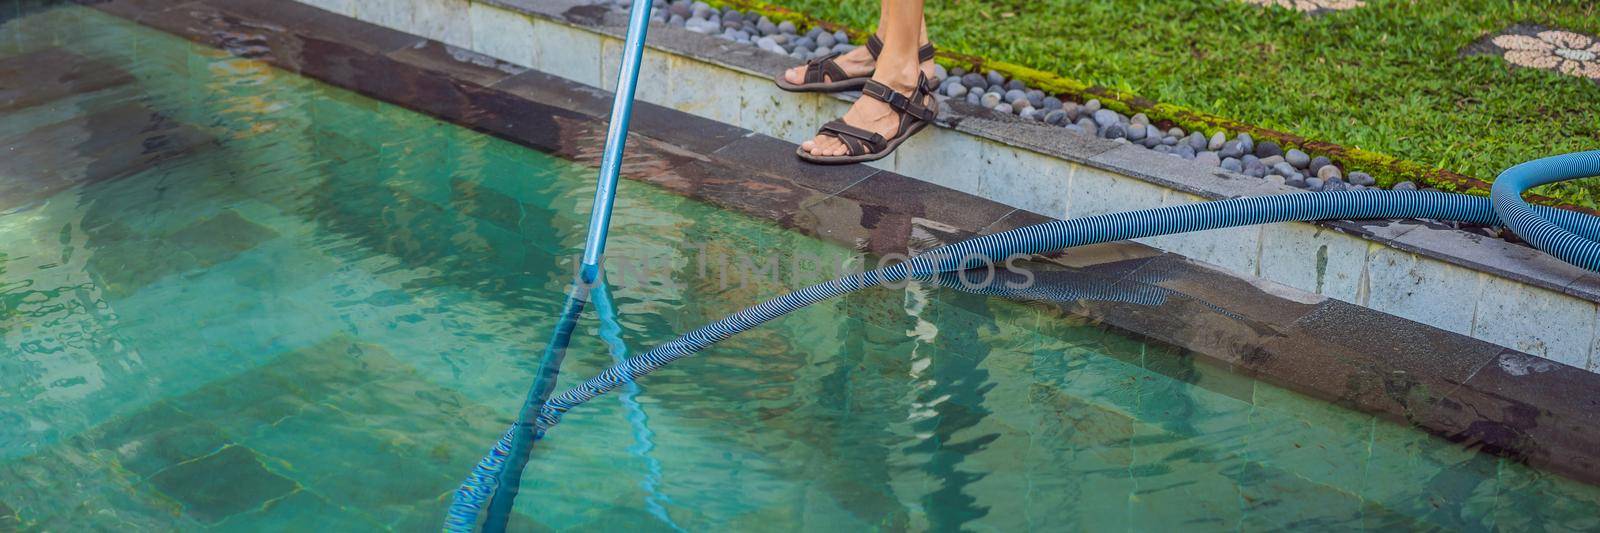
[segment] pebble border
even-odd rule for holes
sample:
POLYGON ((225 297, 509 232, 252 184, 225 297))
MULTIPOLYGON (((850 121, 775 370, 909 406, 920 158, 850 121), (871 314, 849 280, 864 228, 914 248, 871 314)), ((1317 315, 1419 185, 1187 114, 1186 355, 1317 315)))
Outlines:
MULTIPOLYGON (((938 96, 942 102, 960 102, 1031 122, 1060 127, 1070 133, 1114 140, 1238 174, 1311 191, 1336 191, 1378 188, 1376 178, 1364 172, 1346 172, 1339 163, 1295 149, 1285 150, 1274 141, 1255 141, 1249 134, 1241 133, 1187 131, 1177 126, 1162 128, 1142 113, 1129 116, 1104 108, 1098 99, 1081 102, 1064 100, 993 70, 981 73, 937 65, 935 77, 940 82, 938 96)), ((654 0, 653 21, 806 61, 856 49, 845 32, 811 28, 802 34, 794 21, 775 22, 764 15, 714 7, 703 1, 679 0, 654 0)), ((632 3, 628 0, 597 0, 615 10, 626 10, 632 3)), ((1410 181, 1401 181, 1391 188, 1412 191, 1420 187, 1410 181)))

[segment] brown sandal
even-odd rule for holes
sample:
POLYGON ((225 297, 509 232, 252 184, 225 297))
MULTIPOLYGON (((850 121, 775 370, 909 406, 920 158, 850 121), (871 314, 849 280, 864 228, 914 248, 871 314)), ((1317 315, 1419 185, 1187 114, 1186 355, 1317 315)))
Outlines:
MULTIPOLYGON (((843 53, 837 52, 807 61, 802 84, 791 84, 785 78, 784 73, 777 74, 774 81, 782 90, 793 92, 840 92, 859 89, 870 79, 871 73, 856 77, 849 77, 834 60, 843 53)), ((881 52, 884 43, 874 34, 868 40, 866 46, 869 53, 875 60, 881 52)), ((933 60, 936 51, 931 43, 921 47, 918 52, 919 63, 933 60)))
POLYGON ((796 153, 803 160, 819 164, 846 164, 873 161, 885 157, 906 140, 934 121, 937 116, 938 102, 934 95, 938 85, 924 75, 919 74, 919 81, 910 96, 899 93, 885 85, 875 81, 868 80, 862 90, 862 95, 882 101, 898 114, 900 119, 898 129, 893 137, 886 139, 880 134, 849 125, 841 119, 828 122, 819 130, 819 134, 837 138, 847 148, 847 154, 840 156, 816 156, 797 146, 796 153))

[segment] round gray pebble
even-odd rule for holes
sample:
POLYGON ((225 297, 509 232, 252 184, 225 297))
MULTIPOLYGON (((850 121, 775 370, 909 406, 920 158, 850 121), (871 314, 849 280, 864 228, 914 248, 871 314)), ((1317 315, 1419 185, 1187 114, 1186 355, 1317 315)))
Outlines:
POLYGON ((1319 178, 1309 178, 1304 180, 1307 189, 1314 191, 1323 191, 1325 185, 1323 180, 1319 178))
POLYGON ((828 33, 820 33, 814 38, 819 47, 830 47, 837 43, 837 41, 833 35, 828 33))
POLYGON ((1325 180, 1326 181, 1330 181, 1343 178, 1342 173, 1338 167, 1330 164, 1331 165, 1325 165, 1318 171, 1314 173, 1317 177, 1325 180))
POLYGON ((788 34, 795 34, 797 29, 795 24, 791 21, 783 21, 778 24, 778 30, 783 33, 788 34))
POLYGON ((1243 172, 1243 164, 1239 159, 1231 157, 1223 158, 1219 166, 1222 168, 1234 172, 1243 172))
POLYGON ((983 107, 993 109, 1001 104, 1001 98, 999 94, 995 93, 987 93, 982 96, 981 101, 983 107))
POLYGON ((1026 94, 1020 90, 1012 89, 1006 91, 1004 95, 1004 101, 1011 104, 1015 107, 1020 101, 1024 102, 1027 101, 1026 94))
POLYGON ((1059 109, 1054 109, 1047 112, 1044 117, 1044 122, 1054 125, 1059 125, 1065 123, 1066 113, 1059 109))
POLYGON ((1278 174, 1286 176, 1291 176, 1297 173, 1296 169, 1291 165, 1286 162, 1281 162, 1271 166, 1272 171, 1278 174))
POLYGON ((1225 158, 1239 158, 1245 154, 1241 145, 1238 141, 1230 141, 1232 142, 1227 142, 1219 149, 1219 155, 1225 158))
POLYGON ((1093 113, 1102 109, 1102 103, 1097 99, 1092 99, 1082 106, 1089 113, 1093 113))
POLYGON ((946 85, 945 95, 952 97, 961 97, 967 94, 968 90, 966 86, 960 83, 952 83, 946 85))
POLYGON ((1026 86, 1019 80, 1012 79, 1006 83, 1006 88, 1009 90, 1025 90, 1026 86))
POLYGON ((1298 169, 1307 169, 1311 160, 1309 155, 1298 149, 1290 149, 1285 155, 1285 160, 1298 169))
POLYGON ((987 82, 984 77, 975 73, 969 73, 962 76, 961 80, 962 84, 970 88, 987 88, 987 82))
POLYGON ((1119 116, 1114 112, 1109 110, 1101 109, 1094 112, 1092 116, 1097 125, 1104 129, 1112 125, 1119 124, 1119 116))
POLYGON ((983 93, 976 91, 972 91, 967 93, 966 97, 966 101, 970 104, 975 105, 981 105, 981 98, 983 93))
POLYGON ((1173 152, 1185 159, 1194 159, 1196 156, 1196 150, 1189 144, 1179 144, 1173 152))
POLYGON ((1419 190, 1416 184, 1410 181, 1403 181, 1394 185, 1393 188, 1395 190, 1419 190))
POLYGON ((1197 152, 1205 150, 1209 144, 1209 140, 1202 134, 1198 132, 1193 132, 1187 139, 1187 143, 1197 152))
POLYGON ((1081 118, 1075 123, 1078 127, 1082 128, 1085 133, 1089 135, 1097 135, 1099 131, 1099 128, 1093 120, 1086 118, 1081 118))
POLYGON ((1257 156, 1264 159, 1273 156, 1281 156, 1284 154, 1278 144, 1272 141, 1265 141, 1257 144, 1254 153, 1257 156))
POLYGON ((1218 151, 1222 149, 1227 141, 1227 137, 1224 132, 1218 131, 1211 136, 1206 149, 1213 151, 1218 151))
POLYGON ((1001 103, 992 108, 995 112, 1000 113, 1010 114, 1013 110, 1011 104, 1001 103))
POLYGON ((1059 98, 1052 96, 1046 96, 1042 98, 1041 107, 1048 110, 1060 109, 1063 107, 1062 102, 1059 98))
POLYGON ((1376 184, 1375 178, 1369 174, 1357 171, 1349 174, 1349 182, 1355 185, 1366 187, 1370 187, 1376 184))
POLYGON ((1315 156, 1309 163, 1307 170, 1314 174, 1322 168, 1331 164, 1331 162, 1327 157, 1321 156, 1315 156))
POLYGON ((1134 122, 1127 129, 1127 138, 1134 141, 1138 141, 1146 139, 1148 135, 1148 129, 1146 125, 1134 122))
POLYGON ((986 75, 986 79, 989 85, 998 86, 1003 86, 1005 82, 1004 76, 993 70, 989 70, 986 75))
POLYGON ((1103 128, 1103 137, 1110 139, 1120 139, 1126 137, 1126 129, 1119 123, 1113 123, 1103 128))

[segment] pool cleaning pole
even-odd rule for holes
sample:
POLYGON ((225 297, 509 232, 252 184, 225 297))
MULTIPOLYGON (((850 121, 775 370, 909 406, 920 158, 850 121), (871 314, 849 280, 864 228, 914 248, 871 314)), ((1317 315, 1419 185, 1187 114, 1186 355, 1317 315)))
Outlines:
MULTIPOLYGON (((554 386, 571 334, 584 307, 588 289, 597 286, 602 280, 601 264, 614 200, 649 19, 653 0, 633 0, 624 51, 621 60, 608 130, 579 277, 571 288, 562 312, 561 319, 548 344, 528 396, 516 423, 497 446, 504 456, 497 471, 484 471, 485 476, 495 478, 481 530, 496 533, 506 529, 521 479, 534 443, 540 437, 535 428, 535 420, 554 386)), ((447 520, 446 529, 456 530, 469 529, 477 514, 479 491, 474 489, 475 483, 470 481, 458 495, 447 520)))
POLYGON ((621 165, 624 148, 652 4, 652 0, 633 0, 626 39, 620 65, 616 90, 611 111, 606 144, 601 162, 599 178, 582 263, 581 277, 585 283, 592 283, 598 278, 621 165))

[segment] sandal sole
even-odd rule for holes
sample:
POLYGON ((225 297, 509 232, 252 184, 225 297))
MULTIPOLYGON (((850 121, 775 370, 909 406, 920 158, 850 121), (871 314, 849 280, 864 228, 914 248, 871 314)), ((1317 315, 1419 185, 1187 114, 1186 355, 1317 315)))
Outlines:
POLYGON ((774 79, 775 84, 782 90, 789 92, 802 93, 812 92, 823 93, 843 92, 862 89, 871 77, 861 77, 838 81, 809 84, 792 84, 788 82, 780 75, 774 79))
POLYGON ((893 153, 899 145, 924 129, 930 123, 917 121, 906 131, 889 140, 885 149, 880 152, 851 156, 815 156, 808 153, 801 147, 797 146, 796 155, 801 159, 811 163, 823 165, 838 165, 869 162, 879 160, 893 153))

